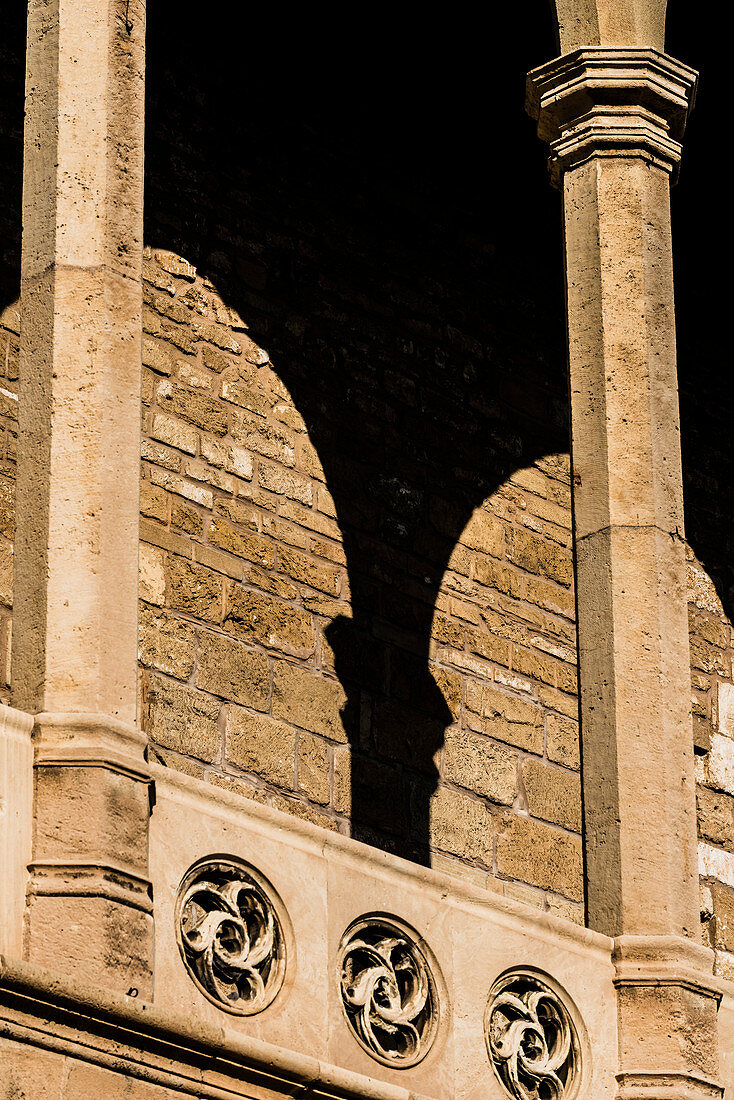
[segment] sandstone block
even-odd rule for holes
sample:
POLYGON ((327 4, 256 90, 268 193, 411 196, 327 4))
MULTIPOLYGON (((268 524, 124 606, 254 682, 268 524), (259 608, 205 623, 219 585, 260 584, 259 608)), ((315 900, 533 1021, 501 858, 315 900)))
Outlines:
POLYGON ((219 701, 191 688, 163 678, 157 675, 152 675, 148 689, 149 715, 148 731, 152 741, 182 754, 204 760, 213 761, 219 759, 221 748, 221 734, 217 723, 220 707, 219 701))
POLYGON ((293 579, 332 596, 338 595, 340 589, 341 575, 342 571, 331 566, 323 564, 292 548, 281 548, 279 552, 279 571, 293 579))
POLYGON ((577 832, 581 832, 581 795, 580 778, 577 773, 554 767, 541 760, 529 758, 523 762, 522 775, 530 814, 577 832))
POLYGON ((582 850, 580 837, 571 836, 534 820, 517 816, 507 819, 507 824, 497 839, 497 869, 500 874, 555 892, 573 900, 580 901, 583 896, 582 850))
POLYGON ((296 753, 296 732, 293 727, 264 715, 255 716, 238 707, 230 707, 227 715, 225 756, 227 761, 280 787, 291 790, 295 787, 296 753))
POLYGON ((714 791, 698 786, 696 792, 699 836, 734 853, 734 798, 729 794, 714 791))
POLYGON ((486 805, 478 799, 447 787, 440 787, 431 799, 431 844, 444 851, 466 859, 479 862, 488 868, 492 867, 492 857, 494 830, 492 816, 486 805))
POLYGON ((171 555, 167 567, 167 586, 169 602, 172 609, 181 611, 200 619, 215 623, 220 622, 222 607, 222 578, 215 573, 201 566, 171 555))
POLYGON ((445 779, 492 801, 506 805, 512 805, 518 793, 517 773, 517 758, 514 753, 480 735, 452 726, 446 732, 443 769, 445 779))
POLYGON ((231 553, 248 560, 266 569, 272 568, 275 560, 275 554, 273 544, 268 540, 257 534, 239 531, 224 519, 215 515, 211 520, 208 532, 208 538, 209 542, 231 553))
POLYGON ((280 466, 261 464, 259 474, 260 485, 271 492, 289 497, 309 506, 313 503, 313 490, 311 481, 299 474, 289 470, 284 469, 280 466))
POLYGON ((347 739, 341 719, 341 711, 346 701, 346 696, 340 682, 325 677, 314 670, 305 669, 285 661, 280 661, 275 665, 273 677, 273 691, 272 712, 275 717, 284 719, 310 732, 326 737, 330 740, 345 743, 347 739))
POLYGON ((221 436, 227 433, 227 412, 221 403, 204 393, 185 387, 176 385, 167 380, 160 383, 157 393, 158 402, 161 408, 205 431, 221 436))
POLYGON ((147 481, 142 481, 140 487, 140 509, 141 515, 154 519, 162 523, 167 522, 168 512, 168 495, 165 490, 153 485, 147 481))
POLYGON ((517 526, 513 528, 511 545, 507 555, 514 564, 531 573, 541 576, 567 587, 573 583, 573 571, 572 558, 569 549, 548 539, 543 539, 533 532, 517 526))
POLYGON ((570 768, 578 769, 580 765, 580 751, 578 723, 562 715, 548 714, 546 720, 546 750, 548 758, 552 761, 570 768))
POLYGON ((234 411, 231 430, 232 437, 249 450, 257 453, 291 467, 295 465, 295 448, 292 434, 284 428, 268 423, 262 418, 248 412, 241 412, 234 411))
POLYGON ((713 940, 713 946, 719 950, 734 951, 734 891, 724 886, 716 886, 712 887, 714 903, 713 940))
POLYGON ((159 606, 163 605, 165 601, 165 554, 163 550, 147 543, 141 542, 139 548, 139 598, 145 602, 159 606))
POLYGON ((193 670, 196 635, 194 627, 189 623, 164 612, 160 612, 141 606, 139 614, 139 659, 144 666, 155 669, 179 680, 187 680, 193 670))
POLYGON ((543 713, 540 707, 529 701, 502 691, 491 684, 468 680, 466 686, 466 721, 471 729, 530 752, 541 754, 543 746, 543 713))
POLYGON ((491 513, 483 509, 476 509, 461 536, 461 544, 471 549, 483 552, 497 558, 502 558, 504 554, 505 542, 505 536, 504 525, 491 513))
POLYGON ((181 501, 177 501, 173 500, 171 504, 171 522, 172 526, 189 534, 200 536, 203 534, 204 520, 201 512, 192 506, 181 501))
POLYGON ((150 434, 155 439, 163 443, 193 455, 197 454, 198 440, 198 432, 193 426, 175 417, 163 414, 154 416, 150 434))
POLYGON ((263 645, 305 656, 313 652, 315 642, 311 616, 301 610, 268 595, 236 586, 229 586, 224 624, 226 629, 245 639, 257 642, 263 645))
POLYGON ((263 711, 268 709, 270 693, 270 671, 268 658, 262 653, 246 646, 228 636, 201 631, 198 638, 196 684, 201 689, 230 701, 263 711))
POLYGON ((329 749, 327 743, 320 738, 304 732, 298 734, 298 758, 297 789, 311 801, 326 805, 330 800, 330 772, 329 749))

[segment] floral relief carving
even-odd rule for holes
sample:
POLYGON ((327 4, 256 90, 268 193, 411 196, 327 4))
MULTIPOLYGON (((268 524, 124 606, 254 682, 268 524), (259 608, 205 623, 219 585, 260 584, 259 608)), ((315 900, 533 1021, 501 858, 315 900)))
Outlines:
POLYGON ((376 917, 359 920, 346 931, 340 950, 339 967, 341 1001, 348 1023, 359 1042, 378 1061, 397 1068, 406 1068, 419 1062, 427 1053, 435 1037, 439 1016, 436 982, 424 953, 409 933, 387 918, 376 917))
POLYGON ((274 905, 263 884, 247 866, 230 856, 202 861, 194 865, 183 879, 179 891, 176 916, 179 947, 188 972, 204 994, 220 1008, 237 1015, 250 1015, 261 1011, 271 1003, 281 987, 285 973, 286 953, 283 930, 274 905))
POLYGON ((495 1073, 510 1096, 517 1100, 572 1100, 580 1075, 580 1046, 577 1032, 568 1009, 559 995, 530 971, 514 971, 500 979, 491 991, 485 1019, 485 1029, 487 1048, 495 1073))

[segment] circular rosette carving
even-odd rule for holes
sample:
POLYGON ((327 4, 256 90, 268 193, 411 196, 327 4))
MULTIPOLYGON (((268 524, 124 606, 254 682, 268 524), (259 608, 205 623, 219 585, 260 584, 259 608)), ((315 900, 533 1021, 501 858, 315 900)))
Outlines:
POLYGON ((385 917, 364 918, 351 926, 344 935, 340 948, 339 967, 341 1001, 348 1022, 359 1043, 378 1061, 397 1068, 406 1068, 419 1062, 427 1053, 435 1036, 439 1014, 436 984, 426 956, 410 933, 385 917))
POLYGON ((516 1100, 570 1100, 576 1093, 581 1070, 580 1045, 577 1031, 569 1011, 559 993, 529 971, 514 971, 499 979, 491 990, 485 1020, 485 1029, 487 1048, 495 1073, 509 1094, 516 1100))
POLYGON ((260 1012, 270 1004, 281 987, 285 973, 286 953, 282 926, 265 885, 253 871, 236 859, 228 857, 201 861, 192 867, 182 881, 178 895, 176 916, 178 943, 187 970, 202 992, 220 1008, 237 1015, 250 1015, 260 1012))

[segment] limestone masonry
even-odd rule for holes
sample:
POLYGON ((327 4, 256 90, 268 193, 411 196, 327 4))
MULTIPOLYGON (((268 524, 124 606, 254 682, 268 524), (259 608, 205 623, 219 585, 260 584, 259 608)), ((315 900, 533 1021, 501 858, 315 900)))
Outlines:
POLYGON ((392 45, 368 29, 348 59, 333 57, 316 26, 280 28, 273 13, 185 10, 145 0, 33 0, 7 13, 0 42, 0 873, 0 1099, 7 1100, 354 1098, 389 1100, 734 1100, 734 689, 732 685, 729 400, 695 262, 703 153, 695 128, 714 108, 705 35, 686 49, 680 15, 661 0, 561 0, 511 13, 494 43, 472 43, 466 30, 395 27, 392 45))

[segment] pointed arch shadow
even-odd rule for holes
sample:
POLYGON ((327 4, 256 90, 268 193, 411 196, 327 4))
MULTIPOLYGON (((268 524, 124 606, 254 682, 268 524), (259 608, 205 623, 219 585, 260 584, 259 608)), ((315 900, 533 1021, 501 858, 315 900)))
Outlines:
POLYGON ((351 592, 352 618, 336 617, 325 633, 346 697, 342 718, 351 749, 352 835, 415 860, 430 862, 430 799, 438 780, 435 759, 453 715, 428 666, 435 603, 445 568, 471 514, 513 473, 543 455, 568 449, 559 201, 545 182, 544 152, 523 109, 525 71, 553 53, 553 33, 547 0, 537 0, 537 26, 520 13, 490 52, 472 36, 468 12, 453 12, 454 25, 386 21, 377 33, 364 26, 337 57, 323 43, 318 26, 289 27, 285 40, 272 16, 260 13, 256 25, 236 19, 234 6, 218 5, 218 26, 189 28, 178 4, 158 4, 151 10, 148 37, 146 242, 184 256, 212 279, 225 302, 247 319, 253 339, 267 348, 319 455, 341 529, 351 592))

